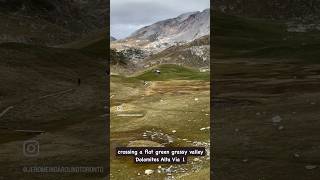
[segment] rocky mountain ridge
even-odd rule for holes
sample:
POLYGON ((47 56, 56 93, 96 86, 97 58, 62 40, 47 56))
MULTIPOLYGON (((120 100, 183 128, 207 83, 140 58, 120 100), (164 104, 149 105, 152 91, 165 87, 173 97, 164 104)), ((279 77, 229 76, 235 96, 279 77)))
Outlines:
POLYGON ((182 45, 177 46, 173 46, 164 50, 159 53, 150 56, 143 60, 143 63, 137 63, 137 65, 144 66, 141 68, 148 68, 156 65, 165 64, 176 64, 195 68, 199 68, 205 71, 210 69, 210 37, 211 36, 207 35, 190 42, 182 45))
POLYGON ((195 40, 210 33, 210 9, 203 10, 205 11, 190 12, 182 14, 177 17, 157 22, 151 25, 142 28, 133 33, 132 35, 125 39, 117 41, 111 44, 111 47, 121 50, 129 48, 139 48, 151 54, 159 52, 169 47, 184 44, 195 40))
POLYGON ((110 37, 110 41, 116 41, 117 39, 115 37, 111 36, 110 37))

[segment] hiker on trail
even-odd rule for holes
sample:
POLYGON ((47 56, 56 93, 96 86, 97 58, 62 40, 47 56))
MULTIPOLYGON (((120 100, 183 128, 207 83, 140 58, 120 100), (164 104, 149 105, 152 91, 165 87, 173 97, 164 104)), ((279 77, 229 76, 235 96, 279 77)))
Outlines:
POLYGON ((78 85, 79 87, 81 83, 81 79, 79 78, 78 78, 78 85))

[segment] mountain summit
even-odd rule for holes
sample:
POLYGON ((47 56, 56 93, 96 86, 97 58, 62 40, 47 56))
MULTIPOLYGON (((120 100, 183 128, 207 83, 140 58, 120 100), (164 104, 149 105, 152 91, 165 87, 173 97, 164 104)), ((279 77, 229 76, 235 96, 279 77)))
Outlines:
POLYGON ((207 9, 203 11, 190 12, 182 14, 174 18, 169 19, 157 22, 151 25, 142 28, 133 33, 132 35, 125 39, 117 42, 113 46, 118 49, 122 49, 130 47, 135 47, 154 52, 158 52, 166 48, 176 44, 183 43, 187 43, 206 35, 210 35, 210 11, 211 10, 207 9))
POLYGON ((146 39, 153 41, 160 40, 166 38, 171 38, 174 42, 186 41, 190 41, 209 34, 209 9, 202 12, 198 12, 186 13, 172 19, 168 19, 140 29, 132 34, 129 38, 146 39))

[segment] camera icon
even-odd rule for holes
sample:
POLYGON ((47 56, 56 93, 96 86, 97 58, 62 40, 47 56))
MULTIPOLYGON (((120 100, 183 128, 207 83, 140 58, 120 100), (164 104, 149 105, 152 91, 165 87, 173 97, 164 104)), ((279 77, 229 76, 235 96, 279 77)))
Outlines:
POLYGON ((28 140, 30 141, 25 141, 23 144, 23 152, 24 156, 29 157, 35 157, 39 155, 40 145, 39 147, 39 142, 35 140, 28 140))

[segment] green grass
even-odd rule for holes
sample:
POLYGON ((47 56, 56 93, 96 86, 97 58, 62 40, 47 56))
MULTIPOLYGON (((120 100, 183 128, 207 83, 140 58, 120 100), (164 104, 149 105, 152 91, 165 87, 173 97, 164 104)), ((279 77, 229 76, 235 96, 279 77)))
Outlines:
MULTIPOLYGON (((54 48, 16 43, 4 43, 0 45, 0 81, 5 85, 0 88, 1 103, 0 108, 1 113, 7 106, 14 106, 14 108, 1 117, 1 121, 0 126, 9 130, 1 129, 1 133, 0 144, 6 144, 6 147, 0 152, 6 157, 14 156, 18 158, 9 160, 5 159, 0 160, 3 165, 0 169, 0 175, 9 179, 42 179, 39 174, 26 174, 22 172, 18 172, 11 168, 20 165, 37 164, 40 162, 48 162, 48 164, 65 165, 82 165, 93 166, 105 164, 106 148, 102 133, 104 132, 104 121, 100 116, 107 112, 103 109, 105 98, 106 80, 104 75, 106 62, 105 57, 99 58, 84 53, 78 49, 70 49, 54 48), (17 149, 15 144, 34 137, 40 140, 41 144, 41 156, 33 159, 25 158, 22 153, 22 147, 17 149), (17 129, 26 129, 43 130, 47 132, 41 135, 30 133, 20 133, 13 131, 17 129), (60 151, 57 157, 50 149, 52 141, 59 141, 61 144, 55 146, 60 151), (39 97, 73 88, 73 91, 55 96, 44 98, 39 97), (81 78, 81 86, 77 86, 77 78, 81 78), (82 145, 87 144, 92 145, 92 148, 82 145), (84 137, 82 136, 88 132, 90 132, 88 136, 84 137), (75 141, 80 143, 71 145, 75 141), (62 144, 71 144, 66 147, 62 144), (81 157, 76 155, 81 153, 81 157), (18 151, 20 155, 16 156, 18 151)), ((70 174, 62 174, 59 178, 66 179, 74 178, 79 179, 94 179, 103 178, 102 174, 93 175, 81 174, 76 175, 70 174)), ((49 175, 48 179, 55 179, 54 175, 49 175)))
MULTIPOLYGON (((70 49, 54 48, 42 46, 32 45, 20 43, 2 43, 0 46, 0 52, 11 51, 13 55, 18 56, 14 59, 9 62, 19 64, 23 61, 28 63, 23 66, 28 66, 37 68, 39 65, 48 68, 53 69, 57 67, 66 67, 76 69, 80 71, 90 69, 88 68, 93 68, 97 67, 97 63, 99 68, 103 69, 104 66, 101 64, 104 60, 90 60, 98 57, 103 58, 106 56, 95 56, 95 54, 91 54, 79 49, 70 49), (85 66, 81 63, 86 63, 86 66, 85 66)), ((8 54, 2 54, 0 57, 5 58, 9 57, 8 54)))
POLYGON ((135 77, 138 79, 150 81, 154 80, 155 81, 175 80, 204 80, 209 81, 210 79, 210 73, 208 72, 200 72, 197 70, 177 65, 169 64, 164 64, 150 70, 148 70, 142 74, 141 74, 135 77), (162 73, 159 75, 155 73, 154 72, 155 69, 159 69, 162 73))
POLYGON ((298 60, 305 62, 313 62, 311 63, 319 62, 320 54, 318 50, 320 46, 320 32, 297 33, 291 32, 287 32, 285 22, 259 19, 246 18, 238 17, 217 13, 214 16, 215 27, 214 25, 215 36, 213 41, 215 49, 214 58, 222 59, 231 58, 270 58, 275 59, 298 60))
POLYGON ((84 53, 91 55, 95 55, 96 56, 105 58, 107 55, 108 43, 106 30, 105 29, 97 33, 93 34, 87 36, 82 39, 58 46, 57 47, 68 49, 75 49, 80 50, 84 53))
MULTIPOLYGON (((114 152, 114 148, 120 146, 126 146, 130 141, 139 140, 147 140, 159 143, 167 142, 165 139, 156 139, 142 137, 143 132, 150 131, 162 132, 173 137, 174 142, 166 146, 183 147, 187 147, 192 146, 192 142, 196 141, 201 142, 209 142, 209 131, 202 131, 199 129, 210 126, 209 107, 210 99, 209 92, 206 88, 209 82, 204 80, 209 80, 209 72, 205 73, 201 73, 198 69, 193 69, 181 66, 169 64, 164 64, 145 71, 135 76, 127 77, 120 75, 112 75, 110 87, 112 96, 110 104, 111 110, 110 117, 110 142, 111 152, 114 152), (119 117, 116 108, 118 105, 123 105, 124 113, 137 113, 144 115, 141 117, 119 117), (153 81, 147 86, 143 85, 143 80, 153 81), (160 68, 161 74, 157 76, 153 71, 160 68), (187 142, 181 139, 187 139, 191 142, 187 142), (189 133, 184 133, 187 128, 189 133), (176 129, 176 133, 171 132, 176 129)), ((149 176, 144 175, 144 170, 149 169, 157 170, 158 164, 148 164, 138 165, 134 164, 132 158, 115 157, 112 153, 110 157, 112 179, 116 180, 133 178, 136 179, 154 179, 156 180, 165 179, 166 173, 155 173, 149 176)), ((209 160, 204 159, 201 163, 201 170, 198 172, 194 172, 190 169, 194 166, 191 164, 193 157, 189 157, 187 165, 181 166, 188 169, 188 174, 182 173, 172 173, 176 177, 179 175, 186 175, 180 179, 209 179, 209 160)), ((170 165, 161 164, 162 167, 166 168, 170 167, 170 165)))
POLYGON ((103 56, 107 56, 107 51, 108 47, 107 45, 108 41, 107 43, 107 38, 102 38, 102 39, 92 43, 92 44, 89 45, 81 49, 85 51, 85 52, 89 52, 94 54, 103 56))

